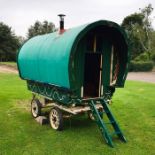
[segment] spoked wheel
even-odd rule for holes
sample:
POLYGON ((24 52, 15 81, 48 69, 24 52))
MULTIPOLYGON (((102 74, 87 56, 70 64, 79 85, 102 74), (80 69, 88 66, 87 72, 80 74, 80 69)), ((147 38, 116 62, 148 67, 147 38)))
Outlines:
POLYGON ((41 104, 39 100, 37 99, 33 99, 31 103, 31 112, 33 117, 35 118, 41 115, 41 104))
POLYGON ((88 114, 88 118, 93 121, 95 120, 95 119, 91 111, 89 111, 88 114))
POLYGON ((52 108, 49 114, 49 118, 50 124, 52 128, 59 131, 63 130, 63 119, 62 112, 59 110, 61 109, 59 109, 55 107, 56 108, 52 108))

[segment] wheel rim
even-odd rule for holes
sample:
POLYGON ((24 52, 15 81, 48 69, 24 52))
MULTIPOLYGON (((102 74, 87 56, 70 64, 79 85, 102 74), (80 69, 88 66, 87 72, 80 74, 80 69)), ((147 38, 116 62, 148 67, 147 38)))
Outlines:
POLYGON ((54 109, 52 109, 50 113, 50 122, 53 129, 58 129, 60 123, 59 122, 59 117, 58 112, 54 109))
POLYGON ((34 117, 37 117, 38 113, 38 107, 36 103, 34 102, 32 102, 32 113, 34 117))
POLYGON ((95 119, 92 113, 93 112, 89 112, 89 114, 88 114, 90 119, 94 121, 95 119))

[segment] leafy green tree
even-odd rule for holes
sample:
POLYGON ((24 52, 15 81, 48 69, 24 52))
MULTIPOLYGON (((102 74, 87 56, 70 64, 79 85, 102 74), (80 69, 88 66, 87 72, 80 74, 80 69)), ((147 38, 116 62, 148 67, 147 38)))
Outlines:
POLYGON ((152 47, 151 46, 152 39, 151 38, 153 31, 152 25, 152 21, 150 17, 151 13, 152 15, 153 8, 151 4, 149 4, 149 5, 142 9, 140 9, 141 13, 143 16, 143 25, 142 29, 143 30, 139 29, 140 30, 138 33, 141 43, 145 51, 148 53, 149 59, 151 58, 152 47), (140 32, 144 31, 144 33, 142 33, 140 32))
POLYGON ((21 46, 25 43, 26 39, 25 38, 21 36, 17 36, 20 46, 21 46))
POLYGON ((16 53, 20 45, 17 36, 15 36, 15 35, 9 26, 1 22, 0 23, 0 61, 15 61, 16 59, 16 53))
POLYGON ((35 25, 30 26, 30 28, 28 30, 27 38, 29 39, 35 36, 44 34, 54 32, 56 29, 54 24, 45 20, 45 21, 41 23, 42 22, 37 21, 33 24, 35 25))
POLYGON ((155 31, 154 31, 151 36, 151 46, 152 50, 151 54, 151 58, 154 62, 155 64, 155 31))
POLYGON ((129 40, 131 51, 131 59, 133 59, 141 53, 143 52, 143 49, 141 45, 140 41, 138 37, 135 33, 135 29, 136 25, 142 25, 143 23, 143 18, 142 14, 138 13, 135 13, 130 15, 126 17, 125 17, 122 23, 122 27, 126 30, 127 34, 128 34, 129 40))
POLYGON ((139 13, 135 13, 130 15, 126 17, 125 17, 122 23, 122 27, 124 27, 128 34, 130 42, 131 48, 131 59, 133 59, 143 52, 147 52, 150 60, 150 57, 152 49, 152 41, 151 37, 153 30, 152 26, 150 25, 152 24, 151 21, 150 16, 153 10, 153 8, 151 4, 149 4, 149 5, 142 9, 141 8, 139 13))

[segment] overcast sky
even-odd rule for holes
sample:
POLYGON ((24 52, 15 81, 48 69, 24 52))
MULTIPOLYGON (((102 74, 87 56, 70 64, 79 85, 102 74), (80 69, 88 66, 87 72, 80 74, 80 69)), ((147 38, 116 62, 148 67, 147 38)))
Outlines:
MULTIPOLYGON (((65 18, 65 27, 68 28, 83 24, 94 21, 102 19, 111 20, 120 24, 122 21, 124 17, 138 11, 140 9, 138 8, 143 8, 150 3, 152 4, 153 8, 155 8, 155 0, 0 0, 0 22, 3 22, 7 24, 12 27, 12 28, 17 35, 26 36, 27 30, 36 20, 42 21, 47 20, 53 22, 58 28, 59 22, 59 18, 56 16, 61 13, 68 15, 65 18)), ((155 10, 152 15, 152 19, 154 16, 153 26, 155 29, 155 10)))

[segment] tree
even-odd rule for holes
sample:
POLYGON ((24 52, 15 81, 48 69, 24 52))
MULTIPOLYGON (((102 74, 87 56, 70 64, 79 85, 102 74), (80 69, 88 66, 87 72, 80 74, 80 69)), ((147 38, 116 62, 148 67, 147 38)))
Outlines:
POLYGON ((1 22, 0 23, 0 61, 15 61, 16 59, 16 53, 20 45, 18 39, 16 35, 15 37, 15 35, 9 26, 1 22))
POLYGON ((152 49, 151 45, 152 45, 151 37, 153 30, 152 26, 150 25, 152 24, 151 21, 150 16, 153 10, 152 6, 150 3, 149 5, 142 9, 141 8, 139 13, 135 13, 130 15, 126 17, 125 17, 122 23, 122 27, 124 27, 128 34, 130 42, 131 50, 131 59, 133 59, 141 53, 146 52, 147 52, 150 59, 150 54, 152 49))
POLYGON ((129 40, 131 51, 131 59, 133 59, 141 53, 143 52, 143 49, 141 45, 140 41, 138 37, 135 33, 135 29, 136 25, 142 25, 143 23, 143 18, 142 14, 138 13, 135 13, 130 15, 126 17, 125 17, 122 23, 122 27, 126 30, 127 34, 128 34, 129 40))
POLYGON ((142 30, 144 31, 144 35, 143 36, 139 35, 141 34, 141 31, 138 32, 139 37, 142 45, 144 49, 148 54, 150 60, 150 58, 152 49, 151 44, 151 36, 153 31, 152 24, 150 16, 153 10, 153 8, 151 4, 149 4, 149 5, 142 9, 140 9, 141 13, 143 16, 143 25, 142 30), (144 41, 145 40, 144 44, 142 40, 142 38, 141 40, 142 36, 144 41))
POLYGON ((21 46, 25 43, 26 39, 22 36, 17 36, 20 46, 21 46))
POLYGON ((57 29, 55 29, 55 25, 52 23, 45 20, 43 23, 42 23, 38 21, 35 22, 34 25, 30 26, 29 30, 28 28, 28 33, 27 38, 29 39, 35 36, 44 34, 53 32, 57 29))

